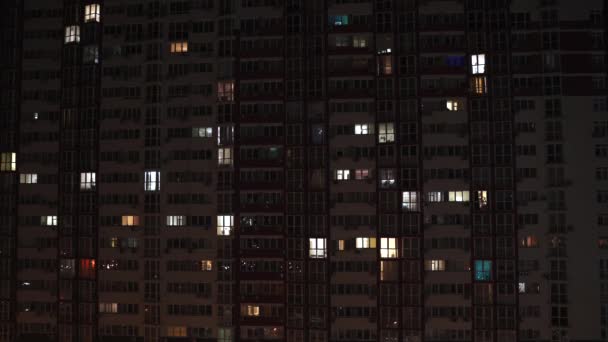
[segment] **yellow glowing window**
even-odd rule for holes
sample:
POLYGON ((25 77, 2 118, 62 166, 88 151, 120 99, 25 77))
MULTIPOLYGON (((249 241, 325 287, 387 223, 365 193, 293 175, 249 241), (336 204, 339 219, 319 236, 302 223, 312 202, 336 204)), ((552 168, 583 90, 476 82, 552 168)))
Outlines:
POLYGON ((184 53, 188 52, 188 42, 182 41, 184 42, 172 42, 170 45, 170 52, 173 53, 184 53))
POLYGON ((477 94, 486 94, 487 92, 487 78, 484 76, 475 76, 474 78, 473 76, 471 80, 472 84, 473 92, 477 94))
POLYGON ((100 5, 98 4, 90 4, 85 6, 85 16, 84 18, 85 22, 100 22, 100 5))
POLYGON ((16 153, 12 152, 3 152, 5 153, 0 153, 0 171, 16 171, 16 153))
POLYGON ((397 243, 397 239, 395 238, 381 238, 381 258, 397 258, 398 256, 397 243))
POLYGON ((135 215, 123 215, 122 217, 122 221, 121 225, 124 226, 138 226, 139 224, 139 217, 135 215))
POLYGON ((260 307, 256 305, 248 305, 247 308, 247 315, 250 316, 259 316, 260 314, 260 307))
POLYGON ((345 240, 338 240, 338 249, 339 251, 343 251, 345 248, 345 240))
POLYGON ((201 271, 212 271, 213 267, 213 263, 212 260, 201 260, 201 271))

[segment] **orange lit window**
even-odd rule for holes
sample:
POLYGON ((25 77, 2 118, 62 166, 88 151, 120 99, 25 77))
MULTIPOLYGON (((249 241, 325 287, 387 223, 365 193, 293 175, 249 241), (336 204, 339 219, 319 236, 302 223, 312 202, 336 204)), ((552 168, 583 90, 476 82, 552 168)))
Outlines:
POLYGON ((139 224, 139 217, 134 215, 123 215, 122 218, 122 226, 138 226, 139 224))
POLYGON ((536 236, 530 235, 531 236, 527 236, 521 239, 521 247, 531 248, 532 247, 538 247, 538 240, 536 236))
POLYGON ((474 78, 473 76, 471 80, 472 84, 473 92, 477 94, 486 94, 487 92, 487 78, 484 76, 475 76, 474 78))
POLYGON ((172 42, 170 46, 170 52, 173 53, 187 53, 188 51, 188 42, 184 42, 186 41, 182 42, 172 42))
POLYGON ((79 272, 81 277, 92 278, 96 275, 95 274, 96 263, 95 259, 81 259, 80 262, 80 268, 79 272))

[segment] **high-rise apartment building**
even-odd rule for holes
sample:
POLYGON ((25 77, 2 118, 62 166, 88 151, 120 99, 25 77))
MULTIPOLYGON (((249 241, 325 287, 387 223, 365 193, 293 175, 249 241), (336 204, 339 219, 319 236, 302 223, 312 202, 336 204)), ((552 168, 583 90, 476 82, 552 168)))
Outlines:
POLYGON ((606 21, 608 3, 599 0, 1 0, 0 89, 0 342, 192 342, 196 341, 385 342, 431 342, 608 341, 608 115, 606 21))

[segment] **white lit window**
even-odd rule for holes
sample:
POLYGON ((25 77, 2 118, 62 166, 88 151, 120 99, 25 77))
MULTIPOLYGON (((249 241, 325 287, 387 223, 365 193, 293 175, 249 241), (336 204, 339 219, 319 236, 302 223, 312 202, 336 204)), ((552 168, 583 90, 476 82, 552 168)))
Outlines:
POLYGON ((341 239, 339 240, 338 241, 338 250, 340 251, 344 251, 345 249, 345 240, 341 239))
POLYGON ((170 52, 173 53, 187 53, 188 51, 188 42, 183 41, 181 42, 172 42, 170 45, 170 52))
POLYGON ((218 151, 218 165, 232 165, 232 149, 230 148, 219 148, 218 151))
POLYGON ((397 258, 398 256, 397 243, 396 238, 381 238, 380 254, 381 258, 397 258))
POLYGON ((67 26, 65 29, 65 36, 64 43, 68 43, 79 42, 80 40, 80 30, 79 26, 67 26))
POLYGON ((310 238, 309 241, 309 257, 312 258, 326 258, 327 254, 326 243, 326 239, 324 238, 310 238))
POLYGON ((414 191, 404 191, 402 194, 402 208, 408 211, 417 211, 419 210, 418 203, 418 193, 414 191))
POLYGON ((94 189, 96 185, 96 173, 92 172, 85 172, 80 174, 80 189, 83 190, 87 190, 94 189))
POLYGON ((343 169, 345 170, 336 170, 336 180, 348 180, 351 178, 350 175, 350 170, 349 170, 343 169))
POLYGON ((213 128, 211 127, 194 127, 193 130, 193 137, 198 138, 208 138, 213 137, 213 128))
POLYGON ((167 226, 185 226, 186 224, 186 216, 180 215, 170 215, 172 216, 167 216, 167 226))
POLYGON ((212 260, 201 260, 200 265, 201 263, 201 271, 212 271, 213 267, 213 263, 212 260))
POLYGON ((356 248, 359 249, 376 248, 376 238, 374 237, 357 237, 356 240, 356 248))
POLYGON ((485 72, 485 54, 479 54, 475 55, 472 55, 471 58, 472 73, 475 74, 484 74, 485 72))
POLYGON ((518 292, 524 294, 522 293, 526 293, 526 283, 524 282, 519 282, 518 285, 518 292))
POLYGON ((372 125, 370 124, 359 124, 355 125, 355 130, 354 130, 356 135, 363 135, 372 134, 373 132, 372 125))
POLYGON ((359 180, 363 180, 371 178, 370 177, 369 170, 367 169, 358 169, 356 170, 355 171, 355 179, 359 180))
POLYGON ((118 311, 118 303, 99 303, 99 312, 102 313, 117 313, 118 311))
POLYGON ((395 176, 395 170, 393 169, 381 169, 380 172, 380 186, 383 188, 387 188, 394 187, 396 183, 395 176))
POLYGON ((218 98, 219 101, 234 101, 234 81, 220 81, 217 86, 217 90, 218 98))
POLYGON ((0 153, 0 171, 16 171, 16 153, 12 152, 2 152, 4 153, 0 153))
POLYGON ((448 194, 448 201, 451 202, 468 202, 469 200, 469 191, 450 191, 448 194))
POLYGON ((458 101, 454 100, 447 100, 446 103, 446 109, 449 111, 457 111, 459 110, 459 106, 458 101))
POLYGON ((445 260, 437 259, 439 260, 425 260, 425 270, 428 271, 445 271, 445 260))
POLYGON ((233 216, 231 215, 218 215, 217 218, 217 234, 221 236, 230 236, 233 228, 234 227, 233 222, 233 216))
POLYGON ((44 226, 57 226, 57 216, 41 216, 41 225, 44 226))
POLYGON ((187 327, 183 326, 168 326, 167 329, 167 336, 170 337, 187 337, 187 327))
POLYGON ((368 40, 366 37, 362 36, 354 36, 353 39, 353 47, 358 48, 367 48, 368 46, 368 40))
POLYGON ((395 138, 394 126, 393 123, 380 123, 378 126, 378 138, 379 143, 383 143, 394 142, 395 138))
POLYGON ((85 46, 83 50, 83 62, 86 63, 91 63, 98 64, 99 62, 99 51, 98 46, 92 45, 88 45, 90 46, 85 46))
POLYGON ((477 200, 479 208, 483 208, 487 207, 488 201, 488 195, 486 190, 479 190, 476 192, 477 196, 477 200))
POLYGON ((85 14, 84 21, 87 22, 100 22, 100 5, 98 4, 90 4, 85 6, 85 14))
POLYGON ((435 191, 433 192, 428 192, 427 197, 427 201, 430 202, 442 202, 444 199, 444 197, 442 192, 435 191))
POLYGON ((257 305, 247 305, 247 316, 259 316, 260 314, 260 307, 257 305))
POLYGON ((139 224, 139 216, 133 215, 123 215, 121 218, 121 225, 124 226, 138 226, 139 224))
POLYGON ((20 183, 23 184, 36 184, 37 182, 37 174, 20 174, 20 183))
POLYGON ((145 178, 144 176, 145 184, 145 191, 159 191, 160 189, 160 171, 145 171, 145 178))

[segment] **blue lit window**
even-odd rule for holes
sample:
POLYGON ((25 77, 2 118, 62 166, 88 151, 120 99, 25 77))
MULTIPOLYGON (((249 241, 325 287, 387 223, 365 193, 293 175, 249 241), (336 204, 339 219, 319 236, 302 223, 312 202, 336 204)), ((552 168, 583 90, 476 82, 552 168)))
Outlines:
POLYGON ((446 64, 451 67, 464 67, 465 65, 465 60, 464 56, 447 56, 446 59, 446 64))
POLYGON ((486 260, 476 260, 474 264, 475 280, 478 281, 487 281, 491 280, 492 265, 492 261, 486 260))
POLYGON ((333 16, 329 16, 329 21, 330 25, 338 26, 347 25, 349 24, 349 16, 347 15, 335 15, 333 16))

